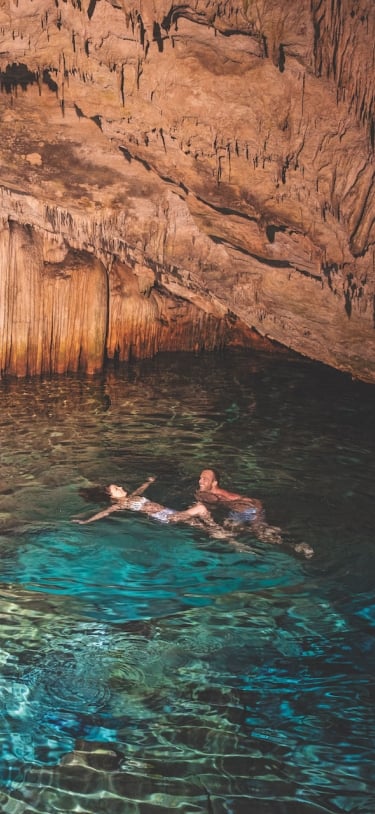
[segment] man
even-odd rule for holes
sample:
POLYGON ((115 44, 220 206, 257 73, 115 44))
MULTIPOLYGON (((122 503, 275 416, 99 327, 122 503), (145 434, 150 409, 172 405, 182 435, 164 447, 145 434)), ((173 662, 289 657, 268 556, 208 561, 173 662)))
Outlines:
MULTIPOLYGON (((220 487, 218 473, 212 469, 206 469, 201 472, 199 479, 199 489, 196 493, 196 499, 203 503, 215 504, 230 508, 228 516, 223 525, 233 531, 237 528, 251 524, 251 528, 257 538, 262 541, 273 544, 282 544, 283 540, 280 527, 270 526, 266 521, 262 502, 255 498, 245 497, 227 490, 220 487)), ((308 558, 312 557, 314 553, 313 549, 307 544, 303 542, 292 546, 294 550, 308 558)))
POLYGON ((204 503, 217 503, 225 506, 229 506, 237 513, 244 514, 244 520, 254 519, 255 515, 260 516, 263 512, 263 505, 258 499, 241 496, 241 495, 227 490, 220 487, 218 475, 216 471, 212 469, 206 469, 201 472, 199 479, 199 491, 196 492, 196 498, 204 503))
POLYGON ((201 472, 199 479, 199 490, 195 495, 196 499, 203 504, 207 503, 211 505, 216 504, 221 507, 230 509, 229 513, 223 524, 225 528, 233 531, 237 528, 251 525, 251 529, 257 538, 265 542, 282 544, 281 528, 274 526, 270 526, 266 521, 262 502, 255 498, 249 498, 222 488, 219 484, 219 478, 217 472, 212 469, 206 469, 201 472))

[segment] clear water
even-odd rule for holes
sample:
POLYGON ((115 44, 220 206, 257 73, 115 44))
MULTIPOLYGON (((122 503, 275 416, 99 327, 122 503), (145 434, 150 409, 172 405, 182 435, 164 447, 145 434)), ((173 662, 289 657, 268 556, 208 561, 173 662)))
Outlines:
POLYGON ((375 810, 374 600, 374 389, 299 359, 235 352, 208 356, 165 356, 90 380, 71 378, 1 384, 0 580, 0 810, 9 814, 76 811, 91 814, 158 814, 165 812, 223 814, 316 814, 320 812, 373 814, 375 810), (191 503, 201 468, 218 466, 224 486, 263 499, 269 522, 283 527, 284 545, 276 546, 257 540, 249 529, 238 533, 238 546, 187 527, 167 527, 135 513, 122 513, 85 527, 71 523, 72 515, 88 515, 106 504, 90 487, 115 482, 133 490, 150 474, 158 477, 148 495, 176 509, 191 503), (293 549, 301 541, 315 549, 310 560, 293 549))

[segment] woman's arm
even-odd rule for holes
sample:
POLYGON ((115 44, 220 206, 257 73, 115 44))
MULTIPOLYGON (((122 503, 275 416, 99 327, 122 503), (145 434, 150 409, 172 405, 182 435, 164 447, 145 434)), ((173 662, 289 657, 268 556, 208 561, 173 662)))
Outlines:
POLYGON ((156 478, 152 476, 151 476, 139 487, 129 495, 127 496, 131 497, 135 496, 142 495, 151 483, 155 482, 156 478))
MULTIPOLYGON (((73 522, 79 524, 85 524, 90 523, 103 518, 116 511, 118 511, 127 507, 124 501, 120 502, 116 503, 104 510, 95 514, 89 518, 85 520, 77 519, 73 519, 72 523, 73 522)), ((128 498, 142 495, 149 485, 155 481, 155 477, 151 476, 139 487, 128 496, 128 498)))
POLYGON ((78 524, 85 524, 90 523, 105 517, 113 512, 121 510, 124 507, 120 504, 115 504, 102 511, 97 513, 86 520, 74 519, 71 521, 78 524))

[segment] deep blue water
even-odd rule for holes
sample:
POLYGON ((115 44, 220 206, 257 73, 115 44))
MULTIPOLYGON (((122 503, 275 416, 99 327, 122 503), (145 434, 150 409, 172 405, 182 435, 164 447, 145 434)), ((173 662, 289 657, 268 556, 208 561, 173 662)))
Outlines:
POLYGON ((375 388, 295 357, 229 352, 202 356, 163 356, 91 379, 72 377, 0 383, 1 474, 0 479, 0 811, 13 813, 82 811, 88 814, 160 814, 164 812, 223 814, 375 814, 374 562, 374 446, 375 388), (200 529, 159 524, 139 514, 124 511, 85 527, 71 523, 73 515, 88 516, 107 504, 102 488, 112 481, 134 490, 149 474, 156 477, 148 496, 177 509, 192 503, 200 470, 212 466, 220 469, 222 486, 262 499, 269 523, 282 528, 282 546, 259 541, 250 528, 236 531, 233 539, 211 537, 200 529), (297 549, 301 543, 314 551, 312 558, 297 549))

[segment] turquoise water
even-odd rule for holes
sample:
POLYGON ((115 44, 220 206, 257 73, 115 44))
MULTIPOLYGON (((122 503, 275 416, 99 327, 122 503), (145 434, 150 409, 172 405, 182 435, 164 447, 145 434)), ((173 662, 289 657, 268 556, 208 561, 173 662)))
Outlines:
POLYGON ((230 352, 204 356, 163 356, 88 380, 71 377, 1 384, 0 579, 0 810, 12 814, 78 811, 87 814, 160 814, 164 812, 223 814, 374 814, 375 804, 374 622, 374 425, 375 389, 295 357, 230 352), (269 523, 282 527, 283 545, 273 545, 257 539, 250 528, 236 531, 233 538, 215 538, 196 528, 163 525, 134 512, 120 512, 87 527, 71 523, 72 516, 86 517, 107 505, 102 489, 110 481, 133 490, 150 475, 157 477, 148 496, 177 509, 192 503, 200 470, 208 465, 220 468, 222 485, 262 499, 269 523), (310 558, 297 548, 302 543, 315 552, 310 558))

